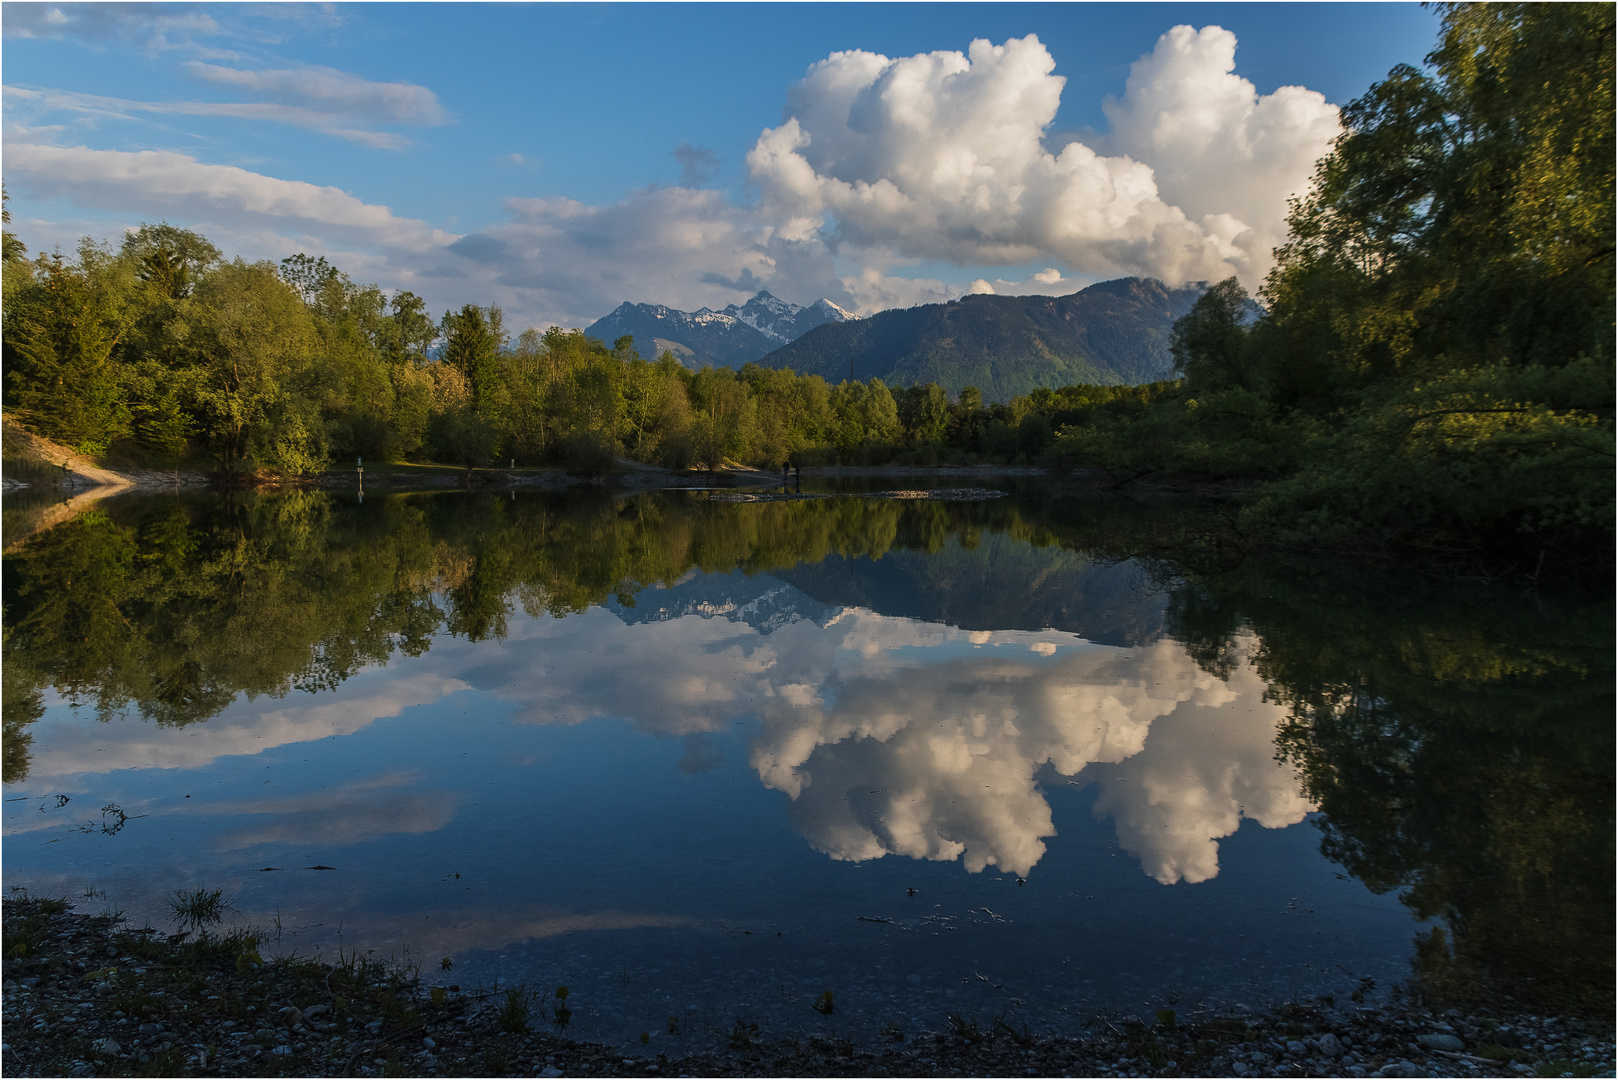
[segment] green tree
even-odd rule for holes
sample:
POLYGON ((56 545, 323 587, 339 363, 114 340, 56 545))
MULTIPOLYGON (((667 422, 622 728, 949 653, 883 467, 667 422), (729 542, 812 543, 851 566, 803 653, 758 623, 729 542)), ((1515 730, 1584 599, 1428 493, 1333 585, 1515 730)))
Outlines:
POLYGON ((312 319, 301 297, 281 279, 272 263, 248 264, 239 260, 218 266, 199 281, 194 294, 197 326, 189 339, 195 373, 194 392, 204 437, 227 472, 246 465, 299 474, 322 467, 327 456, 323 428, 310 400, 314 393, 312 365, 317 339, 312 319))
POLYGON ((482 308, 468 303, 458 312, 446 312, 441 324, 441 334, 445 341, 439 360, 456 367, 465 377, 472 391, 474 407, 479 413, 492 418, 498 407, 498 394, 500 382, 500 354, 504 346, 503 315, 498 307, 482 308))
POLYGON ((41 434, 89 454, 100 453, 129 430, 131 417, 115 352, 132 327, 134 312, 129 301, 129 284, 110 255, 86 241, 75 265, 58 254, 38 257, 33 278, 9 298, 6 322, 7 384, 9 403, 20 419, 41 434))

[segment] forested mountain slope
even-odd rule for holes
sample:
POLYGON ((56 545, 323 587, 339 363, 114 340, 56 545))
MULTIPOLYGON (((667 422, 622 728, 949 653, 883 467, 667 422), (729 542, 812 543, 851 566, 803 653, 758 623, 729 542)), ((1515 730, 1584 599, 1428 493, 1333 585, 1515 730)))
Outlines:
POLYGON ((885 311, 860 320, 820 326, 760 360, 761 365, 820 375, 830 381, 879 378, 889 385, 903 386, 936 382, 952 393, 966 386, 978 386, 986 400, 1006 400, 1044 385, 1145 383, 1170 377, 1174 365, 1168 346, 1174 321, 1187 313, 1204 288, 1171 289, 1155 279, 1127 278, 1094 285, 1063 297, 970 295, 949 303, 885 311))

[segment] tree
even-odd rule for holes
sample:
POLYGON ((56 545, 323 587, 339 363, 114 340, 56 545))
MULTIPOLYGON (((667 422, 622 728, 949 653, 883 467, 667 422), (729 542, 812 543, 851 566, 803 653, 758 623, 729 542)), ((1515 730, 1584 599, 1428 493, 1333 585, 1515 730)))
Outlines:
POLYGON ((400 291, 391 300, 391 323, 384 347, 385 353, 390 362, 397 364, 410 363, 421 365, 427 361, 426 352, 438 335, 438 328, 426 311, 425 301, 411 291, 400 291))
POLYGON ((106 253, 86 241, 75 265, 59 255, 39 256, 33 279, 12 296, 6 322, 7 386, 11 405, 22 419, 41 434, 87 453, 99 453, 129 429, 130 413, 113 353, 131 329, 132 315, 125 284, 117 280, 117 270, 106 253))
POLYGON ((472 391, 474 407, 480 414, 492 414, 495 410, 500 377, 499 356, 504 346, 503 316, 499 307, 482 308, 468 303, 458 312, 446 312, 441 325, 444 344, 439 360, 457 368, 465 376, 472 391))
POLYGON ((221 265, 201 279, 196 287, 197 327, 191 339, 191 353, 196 374, 195 395, 204 435, 224 469, 232 470, 245 463, 300 473, 320 466, 325 458, 324 433, 308 406, 309 380, 317 336, 308 311, 300 296, 282 280, 271 263, 248 264, 240 260, 221 265))
POLYGON ((1250 298, 1234 276, 1216 284, 1200 297, 1187 315, 1176 322, 1172 332, 1170 348, 1175 360, 1175 370, 1185 375, 1187 387, 1191 389, 1251 388, 1244 357, 1247 335, 1244 323, 1250 307, 1250 298))
POLYGON ((899 396, 897 407, 906 443, 911 446, 924 446, 939 445, 944 441, 949 414, 949 404, 946 394, 936 381, 903 389, 899 396))
POLYGON ((216 247, 199 234, 162 222, 156 225, 146 224, 126 233, 121 250, 123 256, 136 262, 139 267, 138 276, 153 289, 156 296, 169 301, 182 299, 188 295, 198 275, 219 262, 220 254, 216 247))
MULTIPOLYGON (((0 262, 3 262, 7 277, 15 273, 27 273, 26 246, 10 230, 0 230, 0 262)), ((0 184, 0 222, 9 225, 11 220, 9 209, 9 193, 4 190, 3 184, 0 184)))
POLYGON ((323 257, 312 257, 302 252, 281 260, 279 273, 282 279, 293 288, 304 302, 312 307, 317 307, 328 287, 339 280, 340 272, 323 257))

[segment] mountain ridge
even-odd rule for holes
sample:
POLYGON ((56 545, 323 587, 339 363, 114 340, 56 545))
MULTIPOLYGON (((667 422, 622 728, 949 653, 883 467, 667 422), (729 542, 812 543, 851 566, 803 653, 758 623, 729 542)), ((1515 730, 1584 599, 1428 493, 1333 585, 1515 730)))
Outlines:
POLYGON ((1044 385, 1145 383, 1173 377, 1173 359, 1168 347, 1174 324, 1206 290, 1205 282, 1174 290, 1152 278, 1121 278, 1060 297, 975 294, 945 303, 879 312, 854 322, 822 325, 761 358, 760 365, 822 376, 831 382, 879 378, 893 386, 937 382, 950 393, 975 385, 987 400, 1005 400, 1044 385))
POLYGON ((735 368, 757 360, 820 325, 858 318, 824 297, 807 306, 796 305, 761 290, 742 305, 733 304, 718 312, 704 306, 691 313, 660 304, 625 302, 584 330, 585 335, 610 343, 627 334, 634 339, 636 350, 649 359, 669 350, 690 368, 706 364, 735 368))

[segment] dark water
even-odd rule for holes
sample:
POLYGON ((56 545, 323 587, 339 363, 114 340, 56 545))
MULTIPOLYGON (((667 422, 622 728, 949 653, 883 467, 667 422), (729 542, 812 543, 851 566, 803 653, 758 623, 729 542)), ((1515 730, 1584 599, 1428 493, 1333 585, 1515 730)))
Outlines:
POLYGON ((1065 498, 1032 484, 991 503, 839 499, 737 506, 682 492, 633 496, 290 495, 119 499, 15 547, 5 557, 5 883, 163 922, 174 888, 221 887, 236 898, 232 920, 269 927, 283 950, 376 949, 443 983, 570 985, 577 1036, 659 1044, 716 1038, 741 1018, 777 1032, 942 1028, 950 1016, 1069 1031, 1100 1010, 1231 1008, 1324 994, 1382 993, 1417 967, 1435 992, 1492 981, 1528 999, 1586 1005, 1611 998, 1613 685, 1611 606, 1304 566, 1251 566, 1235 555, 1216 513, 1065 498), (810 1008, 831 990, 831 1016, 810 1008))

